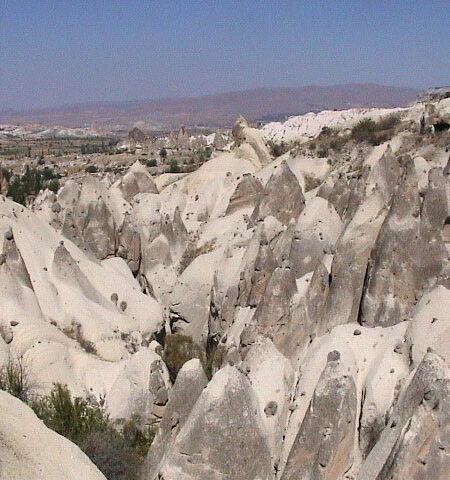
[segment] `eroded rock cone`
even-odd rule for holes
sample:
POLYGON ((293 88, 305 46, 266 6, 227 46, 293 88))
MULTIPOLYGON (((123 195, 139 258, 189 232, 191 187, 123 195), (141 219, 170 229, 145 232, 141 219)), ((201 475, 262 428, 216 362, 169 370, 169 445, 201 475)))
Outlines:
POLYGON ((291 219, 297 219, 305 205, 305 201, 301 187, 296 177, 285 161, 278 166, 276 170, 269 179, 252 214, 250 221, 252 226, 259 220, 271 215, 281 222, 284 225, 288 225, 291 219))
POLYGON ((351 466, 353 461, 352 453, 354 440, 357 404, 356 390, 354 380, 347 373, 340 363, 340 357, 339 352, 331 352, 328 357, 328 362, 319 380, 309 407, 291 450, 281 480, 332 479, 341 478, 351 466))
POLYGON ((175 480, 181 477, 186 480, 206 480, 223 477, 232 480, 269 478, 271 472, 270 451, 265 436, 256 399, 247 378, 234 367, 226 366, 217 373, 199 397, 159 471, 159 475, 168 480, 175 480), (239 431, 245 432, 245 435, 235 435, 239 431))

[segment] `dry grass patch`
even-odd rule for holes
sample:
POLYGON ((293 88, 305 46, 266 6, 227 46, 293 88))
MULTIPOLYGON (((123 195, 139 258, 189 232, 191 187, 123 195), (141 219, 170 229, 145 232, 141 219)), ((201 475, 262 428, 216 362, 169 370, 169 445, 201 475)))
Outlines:
POLYGON ((73 320, 71 327, 67 327, 61 330, 66 336, 72 339, 77 341, 80 346, 88 353, 93 354, 97 353, 94 343, 86 339, 83 334, 81 325, 73 320))
POLYGON ((215 244, 215 240, 212 240, 205 243, 199 248, 194 242, 189 242, 186 248, 180 261, 178 272, 180 274, 191 264, 194 259, 201 255, 209 253, 214 250, 215 244))

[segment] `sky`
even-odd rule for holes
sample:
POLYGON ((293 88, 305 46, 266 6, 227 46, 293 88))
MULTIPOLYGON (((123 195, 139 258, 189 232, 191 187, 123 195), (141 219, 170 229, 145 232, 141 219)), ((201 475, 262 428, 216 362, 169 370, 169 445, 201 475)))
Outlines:
POLYGON ((334 85, 348 83, 378 83, 386 85, 425 87, 450 84, 450 0, 420 0, 277 1, 263 0, 244 1, 156 0, 75 0, 41 1, 1 0, 0 5, 0 108, 22 109, 53 106, 90 101, 192 96, 270 86, 334 85))

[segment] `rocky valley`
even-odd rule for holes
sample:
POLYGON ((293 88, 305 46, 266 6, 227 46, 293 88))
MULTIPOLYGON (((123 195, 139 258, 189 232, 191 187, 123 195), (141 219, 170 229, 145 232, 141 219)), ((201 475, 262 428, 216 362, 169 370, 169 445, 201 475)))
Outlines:
POLYGON ((450 89, 427 92, 407 107, 325 110, 255 127, 241 116, 232 128, 189 135, 183 130, 169 138, 149 139, 137 128, 122 141, 123 151, 114 153, 115 168, 102 157, 74 158, 59 166, 58 184, 43 183, 40 191, 15 203, 8 192, 23 165, 17 162, 1 177, 0 221, 0 480, 115 479, 170 480, 448 480, 450 472, 450 89), (134 449, 131 457, 119 457, 118 441, 134 449), (136 149, 158 157, 158 166, 138 157, 136 149), (162 157, 180 159, 160 169, 162 157), (197 159, 182 163, 187 154, 197 159))

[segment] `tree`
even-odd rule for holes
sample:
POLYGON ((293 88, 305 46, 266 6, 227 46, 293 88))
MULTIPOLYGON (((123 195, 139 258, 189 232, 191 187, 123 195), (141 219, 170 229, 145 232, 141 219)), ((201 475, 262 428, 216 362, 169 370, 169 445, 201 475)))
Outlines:
POLYGON ((32 195, 37 195, 40 190, 47 188, 57 191, 59 187, 59 175, 55 173, 50 167, 44 167, 44 169, 34 168, 30 168, 27 164, 25 172, 22 176, 16 175, 13 177, 7 192, 7 196, 12 198, 13 201, 25 205, 27 196, 32 195))
POLYGON ((170 161, 170 165, 169 172, 172 173, 178 173, 180 172, 180 168, 178 165, 177 161, 173 156, 172 159, 170 161))
POLYGON ((59 183, 58 179, 53 179, 49 181, 48 185, 48 189, 54 192, 55 193, 57 193, 59 189, 59 183))
POLYGON ((9 197, 15 202, 20 204, 25 205, 26 196, 25 193, 24 189, 20 181, 20 177, 14 176, 12 181, 10 183, 7 192, 7 197, 9 197))
POLYGON ((160 157, 164 160, 167 158, 167 151, 164 147, 162 148, 161 149, 159 153, 160 157))

